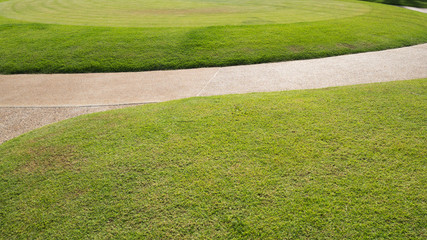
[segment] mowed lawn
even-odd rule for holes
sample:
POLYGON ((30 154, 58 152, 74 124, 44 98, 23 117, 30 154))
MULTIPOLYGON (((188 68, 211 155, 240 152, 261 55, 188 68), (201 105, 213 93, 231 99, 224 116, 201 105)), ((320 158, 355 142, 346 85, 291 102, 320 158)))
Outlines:
POLYGON ((311 90, 196 98, 153 104, 82 116, 44 127, 4 143, 0 147, 0 239, 33 239, 56 238, 84 239, 133 238, 162 239, 368 239, 425 239, 427 222, 427 170, 426 145, 427 79, 311 90))
POLYGON ((367 5, 355 2, 331 0, 266 0, 262 1, 246 0, 208 0, 112 0, 108 1, 80 0, 62 0, 45 2, 45 0, 7 0, 0 6, 3 11, 2 15, 8 18, 18 19, 31 22, 73 25, 126 27, 199 27, 233 25, 247 25, 274 24, 317 21, 356 16, 370 11, 367 5))
POLYGON ((267 0, 261 1, 239 0, 228 1, 174 0, 149 1, 135 0, 94 1, 72 0, 45 1, 39 0, 0 0, 0 73, 8 74, 17 73, 100 72, 135 71, 220 66, 314 58, 408 46, 427 42, 427 14, 412 11, 389 5, 351 0, 267 0))

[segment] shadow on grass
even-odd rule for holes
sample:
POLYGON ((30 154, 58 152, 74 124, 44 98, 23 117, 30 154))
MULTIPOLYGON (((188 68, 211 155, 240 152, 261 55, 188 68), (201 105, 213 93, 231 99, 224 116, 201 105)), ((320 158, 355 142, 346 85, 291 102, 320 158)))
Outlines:
POLYGON ((409 6, 423 8, 427 8, 427 1, 425 0, 361 0, 364 1, 375 2, 380 3, 393 5, 404 6, 409 6))

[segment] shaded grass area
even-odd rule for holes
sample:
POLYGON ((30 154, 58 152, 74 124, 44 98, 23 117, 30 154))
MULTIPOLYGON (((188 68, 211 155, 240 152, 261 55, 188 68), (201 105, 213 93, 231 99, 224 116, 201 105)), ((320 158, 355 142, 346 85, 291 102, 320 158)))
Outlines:
POLYGON ((344 238, 367 239, 425 239, 427 219, 427 182, 426 141, 427 79, 419 80, 354 86, 314 90, 193 98, 82 116, 45 127, 0 145, 0 235, 6 239, 39 238, 106 238, 201 239, 209 238, 280 239, 286 238, 305 239, 344 238))
POLYGON ((137 71, 204 67, 259 63, 323 57, 407 46, 427 42, 427 15, 386 5, 361 2, 372 8, 371 12, 360 16, 326 21, 286 24, 247 26, 223 26, 188 28, 123 28, 70 26, 41 24, 20 22, 0 17, 0 73, 8 74, 21 73, 102 72, 137 71))
POLYGON ((395 5, 405 6, 409 6, 423 8, 427 8, 427 0, 361 0, 364 1, 374 2, 381 3, 395 5))

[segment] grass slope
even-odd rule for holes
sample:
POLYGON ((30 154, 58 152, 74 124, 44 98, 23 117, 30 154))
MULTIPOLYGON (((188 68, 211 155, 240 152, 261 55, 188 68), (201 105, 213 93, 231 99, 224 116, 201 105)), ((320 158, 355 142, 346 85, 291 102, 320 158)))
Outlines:
POLYGON ((427 220, 427 176, 426 145, 427 79, 410 81, 364 85, 316 90, 250 94, 188 99, 82 116, 37 130, 0 145, 0 235, 5 239, 67 238, 84 239, 91 238, 204 239, 208 238, 283 239, 291 238, 300 239, 425 239, 427 220))
MULTIPOLYGON (((344 0, 343 3, 357 3, 364 8, 369 7, 370 11, 357 16, 322 21, 259 25, 151 28, 74 26, 24 22, 0 17, 0 73, 10 74, 17 73, 99 72, 136 71, 234 65, 313 58, 407 46, 427 42, 427 14, 420 13, 381 4, 344 0)), ((310 11, 317 11, 314 7, 310 11)))
POLYGON ((362 1, 367 1, 381 3, 394 5, 409 6, 417 7, 422 8, 427 8, 427 0, 364 0, 362 1))

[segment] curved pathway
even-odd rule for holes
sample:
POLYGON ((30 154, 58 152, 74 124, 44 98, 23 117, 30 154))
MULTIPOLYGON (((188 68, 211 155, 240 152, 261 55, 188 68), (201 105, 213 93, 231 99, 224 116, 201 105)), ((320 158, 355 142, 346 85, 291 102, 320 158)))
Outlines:
POLYGON ((400 6, 400 7, 415 11, 423 13, 427 13, 427 8, 421 8, 406 6, 400 6))
POLYGON ((44 125, 82 114, 133 105, 163 101, 198 96, 205 96, 240 93, 276 91, 320 88, 367 83, 414 79, 427 77, 427 43, 415 46, 389 50, 317 59, 252 65, 213 68, 127 73, 62 74, 0 75, 0 143, 28 131, 44 125))

